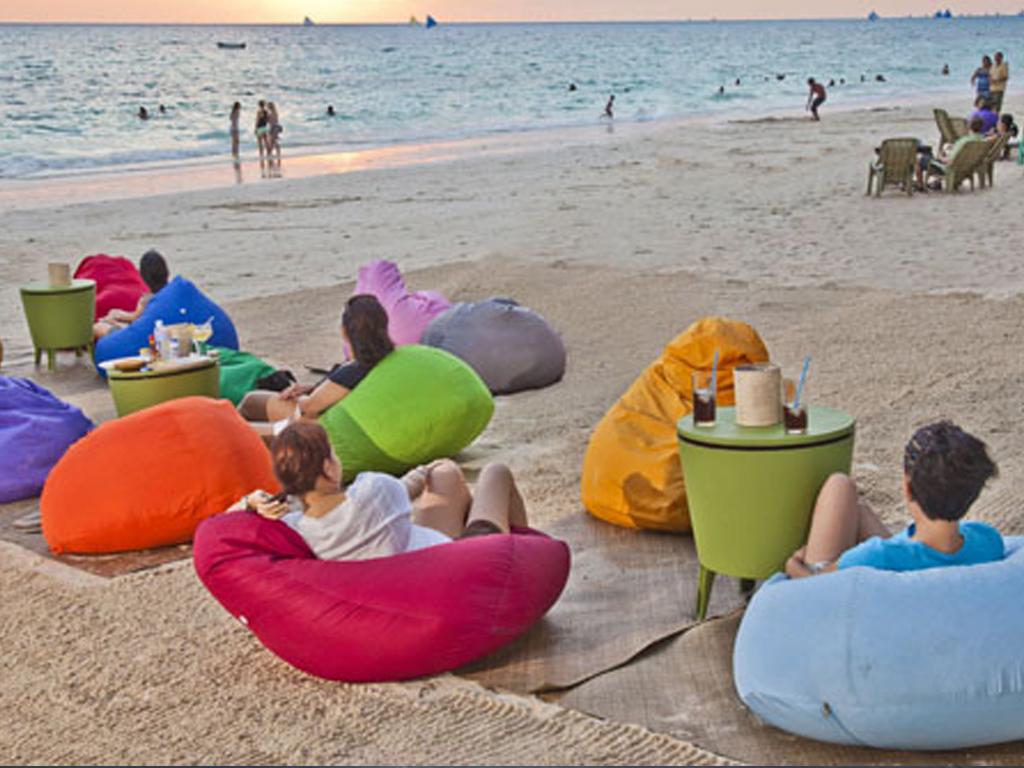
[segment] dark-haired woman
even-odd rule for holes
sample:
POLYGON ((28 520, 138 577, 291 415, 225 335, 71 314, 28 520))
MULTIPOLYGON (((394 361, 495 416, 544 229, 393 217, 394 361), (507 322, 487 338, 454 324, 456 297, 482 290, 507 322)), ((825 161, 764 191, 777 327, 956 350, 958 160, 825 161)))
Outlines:
POLYGON ((95 323, 93 327, 93 335, 96 340, 114 331, 126 327, 139 318, 152 297, 167 285, 169 278, 169 271, 165 259, 158 251, 151 249, 144 254, 140 260, 139 267, 139 272, 149 291, 141 296, 134 311, 130 312, 122 309, 114 308, 103 318, 95 323))
POLYGON ((905 447, 902 493, 913 523, 894 536, 866 504, 859 502, 855 485, 847 475, 833 474, 818 493, 807 541, 788 561, 784 570, 791 577, 798 578, 859 566, 896 571, 907 571, 954 565, 970 565, 1000 560, 1004 555, 1004 543, 998 531, 985 523, 961 521, 989 479, 999 472, 988 455, 986 444, 947 420, 920 427, 905 447))
POLYGON ((251 493, 239 505, 253 508, 265 517, 282 519, 300 534, 318 558, 329 560, 353 560, 384 557, 447 543, 455 539, 510 532, 511 528, 527 526, 525 506, 508 467, 494 463, 484 467, 472 493, 458 465, 446 458, 414 469, 400 479, 377 472, 361 472, 347 488, 342 487, 342 466, 329 441, 325 430, 316 422, 300 421, 288 425, 273 441, 271 449, 275 474, 287 494, 301 505, 301 510, 292 510, 286 502, 275 502, 262 491, 251 493))
POLYGON ((374 296, 362 294, 349 299, 342 315, 341 334, 347 357, 352 357, 351 361, 337 366, 317 385, 294 384, 280 393, 258 390, 248 393, 239 404, 238 411, 265 437, 269 437, 295 419, 302 418, 314 419, 348 395, 394 347, 389 335, 387 313, 374 296))

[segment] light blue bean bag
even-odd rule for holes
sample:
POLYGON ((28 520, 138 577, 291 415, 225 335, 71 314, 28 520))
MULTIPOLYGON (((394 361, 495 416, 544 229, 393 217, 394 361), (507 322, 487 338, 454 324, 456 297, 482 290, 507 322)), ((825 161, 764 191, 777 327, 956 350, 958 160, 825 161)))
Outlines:
POLYGON ((739 696, 754 713, 778 728, 821 741, 889 749, 948 750, 1024 739, 1024 537, 1006 537, 1007 557, 998 563, 898 573, 860 567, 801 580, 788 580, 780 574, 767 582, 750 601, 734 646, 734 679, 739 696))
POLYGON ((167 325, 184 322, 200 324, 213 317, 213 332, 209 345, 238 349, 239 343, 236 329, 226 313, 187 279, 178 276, 151 298, 141 316, 133 323, 100 339, 95 346, 95 362, 102 375, 100 363, 116 358, 137 355, 140 349, 148 346, 148 341, 158 319, 167 325))

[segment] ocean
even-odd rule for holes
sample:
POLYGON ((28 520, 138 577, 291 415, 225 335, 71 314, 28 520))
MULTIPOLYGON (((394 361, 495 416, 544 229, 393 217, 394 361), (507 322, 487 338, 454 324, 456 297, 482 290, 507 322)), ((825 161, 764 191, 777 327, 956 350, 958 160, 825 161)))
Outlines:
POLYGON ((973 93, 968 80, 983 53, 1003 50, 1012 68, 1024 46, 1024 17, 978 17, 949 20, 911 19, 801 21, 532 24, 444 24, 432 29, 407 25, 355 26, 212 26, 0 25, 0 179, 27 178, 100 168, 224 156, 229 151, 228 112, 235 99, 243 103, 243 154, 255 154, 252 126, 258 98, 276 101, 284 130, 282 141, 285 153, 316 146, 344 150, 597 123, 609 94, 616 94, 615 121, 644 121, 704 115, 802 114, 808 76, 834 82, 826 107, 864 103, 896 104, 928 94, 962 89, 966 113, 973 93), (245 50, 220 50, 218 42, 245 42, 245 50), (135 117, 141 105, 154 116, 146 122, 135 117), (951 76, 940 74, 948 62, 951 76))

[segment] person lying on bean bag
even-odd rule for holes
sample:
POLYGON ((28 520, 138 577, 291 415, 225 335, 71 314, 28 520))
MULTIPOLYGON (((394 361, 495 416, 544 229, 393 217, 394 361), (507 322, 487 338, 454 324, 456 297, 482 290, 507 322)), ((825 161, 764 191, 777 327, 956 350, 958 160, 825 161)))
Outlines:
POLYGON ((104 317, 96 322, 93 327, 93 335, 96 340, 114 331, 127 327, 141 316, 150 299, 168 284, 169 276, 169 271, 165 260, 161 254, 155 250, 151 249, 144 254, 140 260, 139 267, 139 273, 148 288, 149 292, 142 295, 133 311, 116 308, 111 309, 104 317))
POLYGON ((902 532, 893 535, 872 510, 857 498, 856 486, 850 478, 839 473, 830 477, 818 494, 806 545, 798 549, 786 564, 786 573, 794 579, 859 566, 895 571, 908 571, 943 566, 980 564, 1003 559, 1004 542, 998 530, 981 522, 961 522, 989 478, 998 475, 997 465, 988 456, 985 443, 945 420, 918 429, 905 447, 902 493, 913 522, 902 532))
POLYGON ((274 498, 261 491, 248 495, 236 508, 251 507, 265 517, 281 519, 299 533, 317 557, 326 560, 359 560, 391 556, 478 535, 509 533, 513 527, 527 528, 527 516, 524 503, 510 470, 502 464, 488 464, 481 472, 475 492, 471 492, 458 465, 447 458, 414 468, 400 479, 379 472, 362 472, 348 488, 342 487, 343 469, 324 429, 316 422, 300 421, 289 425, 273 441, 271 451, 275 474, 285 493, 274 498), (287 493, 297 500, 300 509, 293 511, 283 498, 287 493))
POLYGON ((279 430, 289 421, 299 418, 315 419, 351 392, 394 348, 388 333, 388 316, 375 297, 368 295, 355 295, 347 301, 342 317, 341 334, 346 357, 351 353, 352 360, 334 367, 327 376, 315 385, 293 384, 281 392, 254 390, 245 395, 238 407, 240 414, 252 424, 263 437, 272 437, 275 422, 279 430))
POLYGON ((396 346, 420 343, 426 327, 434 318, 451 308, 451 303, 441 294, 433 290, 408 291, 398 266, 393 262, 382 260, 369 263, 359 268, 354 294, 369 294, 375 296, 388 314, 390 336, 396 346))

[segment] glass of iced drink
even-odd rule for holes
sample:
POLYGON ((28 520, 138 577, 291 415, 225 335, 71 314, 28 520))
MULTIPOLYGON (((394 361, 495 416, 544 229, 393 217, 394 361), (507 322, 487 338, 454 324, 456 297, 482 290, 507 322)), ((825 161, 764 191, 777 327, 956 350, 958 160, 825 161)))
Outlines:
POLYGON ((714 382, 711 372, 705 371, 697 371, 692 374, 693 400, 693 413, 694 425, 698 427, 714 427, 716 418, 716 394, 714 382))

